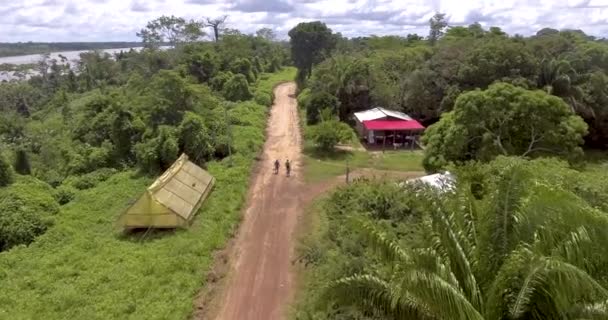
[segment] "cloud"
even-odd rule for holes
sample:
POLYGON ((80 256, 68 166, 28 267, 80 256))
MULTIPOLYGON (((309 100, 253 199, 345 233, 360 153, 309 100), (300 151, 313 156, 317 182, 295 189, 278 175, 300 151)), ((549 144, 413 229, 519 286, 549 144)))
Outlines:
POLYGON ((131 6, 131 11, 136 12, 147 12, 151 10, 147 5, 146 3, 140 0, 133 0, 131 6))
POLYGON ((290 12, 294 10, 295 7, 283 0, 235 0, 229 8, 236 11, 252 13, 257 12, 266 12, 283 13, 290 12))
POLYGON ((276 31, 278 36, 286 39, 288 31, 300 22, 321 20, 335 31, 350 37, 374 34, 379 35, 393 34, 405 36, 409 33, 428 34, 428 19, 436 12, 447 13, 450 25, 466 25, 479 21, 484 27, 499 26, 506 32, 531 35, 543 27, 581 29, 587 34, 608 38, 608 0, 382 0, 20 0, 16 1, 0 0, 0 42, 29 41, 98 41, 139 40, 134 33, 150 21, 162 15, 173 15, 191 19, 228 15, 227 26, 249 34, 262 27, 269 27, 276 31))

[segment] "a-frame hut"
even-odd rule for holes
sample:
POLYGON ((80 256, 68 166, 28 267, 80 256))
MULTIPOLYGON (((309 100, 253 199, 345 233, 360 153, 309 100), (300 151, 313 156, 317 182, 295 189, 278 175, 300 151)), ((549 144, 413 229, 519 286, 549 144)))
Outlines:
POLYGON ((143 228, 169 228, 188 227, 191 221, 209 194, 216 180, 208 172, 189 161, 187 155, 182 154, 178 160, 154 182, 138 200, 121 215, 118 221, 118 225, 126 229, 143 228))

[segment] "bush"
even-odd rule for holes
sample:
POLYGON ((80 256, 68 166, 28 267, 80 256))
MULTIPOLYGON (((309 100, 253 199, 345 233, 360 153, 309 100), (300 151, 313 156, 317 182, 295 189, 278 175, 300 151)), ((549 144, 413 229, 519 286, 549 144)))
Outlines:
POLYGON ((257 91, 254 98, 255 102, 261 105, 266 106, 271 106, 273 101, 273 99, 272 95, 266 92, 258 91, 257 91))
POLYGON ((234 76, 233 73, 228 71, 229 72, 220 72, 214 77, 210 80, 210 87, 214 90, 218 91, 222 91, 224 87, 225 84, 234 76))
POLYGON ((206 161, 210 159, 214 152, 214 147, 212 144, 212 140, 208 129, 205 125, 204 120, 196 114, 189 112, 187 112, 178 130, 179 141, 179 145, 181 148, 195 164, 201 165, 206 161))
POLYGON ((1 154, 0 155, 0 187, 2 187, 6 186, 10 184, 14 181, 14 178, 12 169, 9 164, 1 154))
POLYGON ((138 164, 145 172, 152 173, 156 173, 167 168, 176 160, 179 155, 179 146, 175 128, 168 126, 160 126, 159 131, 156 137, 147 139, 135 146, 135 151, 138 163, 138 164))
POLYGON ((223 89, 223 95, 227 100, 232 101, 243 101, 251 99, 252 97, 247 80, 244 75, 240 74, 236 74, 226 83, 223 89))
POLYGON ((0 190, 0 251, 7 250, 14 246, 24 244, 26 245, 34 241, 36 237, 44 233, 53 222, 52 216, 59 211, 59 207, 52 195, 53 191, 51 187, 45 183, 31 177, 21 177, 11 186, 0 190))
POLYGON ((60 205, 64 205, 70 202, 74 199, 76 193, 76 189, 70 186, 64 185, 66 186, 61 186, 56 189, 53 195, 55 199, 60 205))
POLYGON ((306 106, 307 124, 315 124, 322 120, 320 116, 321 111, 326 109, 330 110, 335 113, 337 109, 338 103, 338 99, 334 96, 326 92, 322 92, 318 93, 315 93, 310 96, 310 99, 306 106))
POLYGON ((318 149, 325 151, 332 151, 338 143, 348 141, 352 139, 352 129, 346 124, 336 120, 327 120, 329 121, 324 121, 317 125, 310 127, 309 132, 310 137, 314 142, 318 149))
POLYGON ((16 172, 22 175, 30 175, 31 173, 31 167, 27 153, 24 149, 20 148, 16 151, 15 158, 15 163, 14 167, 16 172))
POLYGON ((116 169, 108 168, 103 168, 96 171, 82 175, 78 176, 72 176, 68 178, 64 181, 64 185, 72 187, 79 190, 84 190, 92 188, 96 186, 101 182, 106 181, 110 177, 118 172, 116 169))

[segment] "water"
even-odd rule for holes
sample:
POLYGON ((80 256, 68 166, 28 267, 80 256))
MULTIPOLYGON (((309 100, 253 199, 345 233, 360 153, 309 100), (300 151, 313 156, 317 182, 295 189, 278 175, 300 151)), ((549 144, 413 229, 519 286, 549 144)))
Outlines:
MULTIPOLYGON (((5 57, 0 57, 0 64, 6 63, 9 64, 21 65, 24 64, 31 64, 36 63, 42 59, 43 55, 41 54, 34 54, 30 55, 13 56, 5 57)), ((80 51, 70 51, 54 52, 50 54, 50 59, 55 59, 59 62, 61 60, 60 55, 65 56, 69 62, 79 61, 79 54, 84 53, 91 51, 89 50, 82 50, 80 51)), ((136 48, 125 48, 105 49, 100 51, 112 54, 117 53, 121 51, 128 51, 131 49, 137 50, 141 50, 141 46, 136 48)))
MULTIPOLYGON (((17 65, 30 64, 34 64, 38 62, 43 58, 43 54, 34 54, 30 55, 13 56, 5 57, 0 57, 0 64, 13 64, 17 65)), ((88 52, 92 50, 82 50, 78 51, 70 51, 54 52, 50 54, 50 59, 56 59, 58 63, 61 63, 60 55, 61 55, 68 59, 66 60, 73 65, 80 59, 80 54, 88 52)), ((18 80, 19 78, 13 71, 0 71, 0 82, 3 81, 18 80)), ((100 51, 111 54, 118 53, 122 50, 126 52, 132 49, 138 51, 142 49, 142 47, 137 47, 133 48, 123 48, 105 49, 100 51)), ((25 79, 36 73, 32 70, 27 73, 25 79)), ((164 50, 170 47, 161 47, 164 50)))

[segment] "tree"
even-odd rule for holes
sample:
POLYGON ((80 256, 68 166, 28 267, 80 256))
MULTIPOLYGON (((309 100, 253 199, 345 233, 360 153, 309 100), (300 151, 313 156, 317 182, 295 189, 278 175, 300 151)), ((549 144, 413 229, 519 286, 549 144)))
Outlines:
POLYGON ((136 33, 138 37, 142 38, 145 47, 152 48, 156 48, 163 43, 168 43, 173 46, 183 42, 190 42, 195 41, 204 36, 204 32, 201 29, 203 23, 192 20, 186 21, 184 18, 172 16, 162 16, 149 22, 148 23, 145 28, 136 33))
MULTIPOLYGON (((579 319, 587 308, 604 304, 608 296, 608 292, 601 284, 597 267, 605 263, 606 258, 594 255, 595 250, 606 244, 607 239, 602 231, 608 224, 606 217, 595 213, 593 208, 566 190, 550 184, 540 175, 533 175, 535 167, 516 162, 511 162, 496 173, 495 179, 486 185, 489 195, 477 201, 470 192, 470 180, 461 184, 454 194, 443 194, 441 199, 428 191, 423 198, 431 200, 426 204, 417 206, 422 210, 415 241, 400 241, 367 219, 358 218, 352 223, 363 237, 365 245, 377 256, 379 263, 369 267, 372 271, 343 277, 330 283, 321 300, 346 308, 353 307, 362 313, 384 319, 579 319)), ((605 318, 608 314, 606 309, 596 308, 599 318, 605 318)))
POLYGON ((256 31, 256 36, 266 40, 269 41, 275 41, 276 39, 276 35, 273 29, 267 28, 262 28, 256 31))
POLYGON ((531 91, 505 83, 491 85, 485 92, 478 90, 462 94, 457 98, 454 110, 443 115, 440 121, 428 128, 423 137, 423 141, 426 145, 424 164, 427 169, 435 170, 451 162, 460 162, 470 160, 488 161, 499 155, 515 155, 527 157, 549 154, 572 159, 583 154, 579 145, 583 142, 582 138, 587 132, 587 126, 579 116, 575 115, 565 102, 542 91, 531 91))
POLYGON ((248 82, 244 75, 240 74, 237 74, 227 81, 223 87, 223 95, 227 100, 232 101, 243 101, 248 100, 253 96, 249 88, 248 82))
POLYGON ((308 124, 315 124, 322 120, 321 117, 321 110, 331 110, 332 114, 336 114, 339 102, 337 98, 331 94, 323 91, 319 91, 312 94, 306 106, 306 115, 308 124))
POLYGON ((31 167, 27 153, 25 149, 21 148, 19 148, 15 153, 15 161, 14 168, 16 172, 22 175, 30 175, 31 173, 31 167))
POLYGON ((430 45, 434 45, 439 38, 443 35, 443 30, 449 25, 445 19, 445 13, 436 13, 429 21, 430 30, 428 38, 430 45))
POLYGON ((226 20, 228 16, 224 15, 217 18, 206 18, 206 21, 205 26, 210 27, 212 28, 215 42, 218 42, 220 37, 220 30, 222 30, 226 20))
POLYGON ((319 21, 314 22, 300 23, 288 32, 290 39, 292 58, 296 67, 306 73, 310 77, 313 65, 321 62, 325 55, 329 53, 336 45, 336 39, 329 28, 323 23, 319 21))
POLYGON ((211 137, 208 129, 205 125, 204 120, 199 116, 191 112, 187 112, 184 116, 184 118, 178 129, 178 133, 180 149, 187 154, 194 163, 201 165, 213 155, 214 150, 211 137))
POLYGON ((14 177, 12 169, 10 165, 2 155, 0 153, 0 187, 4 187, 14 182, 14 177))
POLYGON ((348 141, 352 138, 352 129, 346 124, 334 119, 325 119, 317 125, 310 127, 310 136, 319 150, 326 152, 332 152, 338 143, 348 141))

